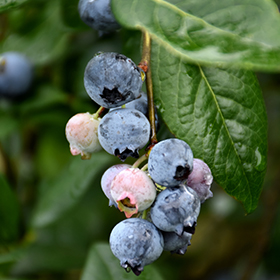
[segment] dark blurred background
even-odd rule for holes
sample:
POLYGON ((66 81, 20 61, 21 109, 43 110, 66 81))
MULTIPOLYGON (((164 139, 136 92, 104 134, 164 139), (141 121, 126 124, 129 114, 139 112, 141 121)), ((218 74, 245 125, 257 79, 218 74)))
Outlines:
MULTIPOLYGON (((81 279, 84 269, 89 266, 89 252, 93 252, 97 258, 102 259, 102 255, 97 249, 107 245, 109 235, 115 224, 124 219, 124 215, 115 209, 108 207, 108 202, 100 187, 100 179, 104 171, 118 160, 104 152, 100 152, 93 156, 90 161, 83 161, 78 157, 71 156, 64 131, 68 119, 78 112, 95 112, 98 108, 85 92, 83 84, 83 75, 86 64, 97 51, 113 51, 123 53, 137 63, 140 61, 141 32, 123 29, 110 35, 99 37, 97 32, 89 28, 80 20, 77 9, 77 0, 28 1, 19 7, 0 13, 0 53, 12 50, 26 54, 35 65, 35 75, 32 87, 26 95, 12 100, 0 100, 0 209, 0 216, 5 223, 6 228, 0 224, 0 279, 81 279)), ((263 190, 258 207, 251 215, 246 215, 240 203, 229 196, 216 184, 212 185, 213 198, 206 201, 203 205, 196 230, 187 252, 184 256, 174 255, 166 252, 153 264, 143 272, 143 279, 206 280, 239 279, 270 280, 280 279, 280 159, 280 74, 257 73, 267 109, 268 123, 268 165, 263 190)), ((107 276, 111 263, 105 258, 100 266, 100 279, 137 279, 133 274, 118 274, 118 270, 114 270, 114 275, 107 276)), ((166 129, 163 123, 159 134, 162 138, 166 137, 166 129)), ((92 266, 99 265, 97 260, 92 266)))

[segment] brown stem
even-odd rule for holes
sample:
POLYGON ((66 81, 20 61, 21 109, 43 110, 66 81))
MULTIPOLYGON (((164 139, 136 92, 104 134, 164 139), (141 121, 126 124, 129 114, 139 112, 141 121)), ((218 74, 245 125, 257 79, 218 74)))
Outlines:
POLYGON ((138 65, 146 74, 146 85, 148 100, 148 105, 149 119, 151 126, 151 143, 150 147, 154 146, 158 141, 157 140, 156 132, 155 117, 155 110, 153 94, 153 90, 152 77, 150 64, 151 60, 151 39, 149 33, 145 31, 143 31, 143 43, 142 54, 142 58, 139 64, 138 65))

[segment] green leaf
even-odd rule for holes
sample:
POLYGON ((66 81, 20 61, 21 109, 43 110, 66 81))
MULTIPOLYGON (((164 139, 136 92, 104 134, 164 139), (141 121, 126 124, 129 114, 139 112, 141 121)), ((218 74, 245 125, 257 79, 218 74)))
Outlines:
POLYGON ((0 116, 1 120, 0 125, 0 138, 1 140, 4 139, 13 132, 19 128, 19 120, 18 120, 14 117, 5 113, 1 112, 0 111, 0 116))
POLYGON ((0 243, 3 241, 12 241, 16 239, 18 235, 19 223, 19 207, 18 202, 15 195, 8 184, 3 175, 0 174, 0 230, 0 243))
POLYGON ((0 13, 11 9, 16 8, 24 3, 28 1, 29 0, 0 0, 0 13))
POLYGON ((105 171, 106 166, 114 161, 111 155, 100 151, 99 153, 93 154, 91 160, 83 160, 79 157, 74 158, 70 165, 56 178, 50 182, 44 182, 43 186, 44 190, 40 195, 38 204, 33 219, 33 226, 38 227, 43 227, 55 222, 59 219, 79 202, 87 190, 91 187, 100 188, 100 177, 99 179, 100 172, 105 171))
POLYGON ((163 280, 163 279, 157 270, 152 265, 148 265, 141 274, 137 278, 132 272, 128 273, 121 267, 119 261, 112 253, 108 244, 106 243, 97 243, 92 246, 89 253, 85 268, 82 275, 81 280, 105 280, 124 280, 128 279, 151 280, 163 280))
POLYGON ((254 74, 248 71, 232 69, 208 68, 187 64, 182 58, 171 55, 169 51, 153 43, 152 50, 152 71, 155 99, 159 107, 159 111, 172 133, 190 144, 196 158, 201 158, 209 165, 216 181, 225 191, 243 203, 245 209, 249 214, 256 208, 260 194, 266 170, 267 152, 267 122, 265 106, 258 82, 254 74))
POLYGON ((172 0, 167 1, 161 0, 135 0, 131 1, 121 0, 112 0, 112 9, 118 21, 124 26, 128 28, 142 29, 149 32, 153 40, 169 49, 169 52, 175 55, 182 55, 184 59, 191 63, 198 63, 204 65, 214 65, 220 67, 234 66, 249 69, 271 71, 280 71, 280 19, 278 10, 276 4, 271 1, 255 0, 225 0, 221 1, 215 0, 210 2, 207 0, 190 0, 186 1, 172 0))

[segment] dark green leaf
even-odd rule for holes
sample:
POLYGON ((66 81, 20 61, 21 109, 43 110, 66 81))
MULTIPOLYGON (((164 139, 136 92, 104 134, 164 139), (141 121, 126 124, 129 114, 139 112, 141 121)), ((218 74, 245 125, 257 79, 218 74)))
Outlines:
POLYGON ((193 0, 188 1, 170 0, 166 1, 162 0, 135 0, 131 1, 121 0, 112 0, 112 7, 117 20, 124 26, 130 28, 143 29, 149 32, 154 40, 168 48, 170 53, 174 55, 182 55, 187 62, 223 67, 232 65, 247 69, 274 71, 280 71, 280 19, 277 7, 272 1, 254 0, 226 0, 220 1, 216 0, 212 1, 204 0, 199 1, 193 0))
POLYGON ((44 110, 49 109, 53 106, 60 104, 67 104, 68 99, 67 94, 63 92, 57 88, 53 86, 45 84, 38 88, 36 93, 36 97, 34 98, 27 99, 24 103, 22 103, 20 107, 21 113, 25 113, 34 114, 34 112, 36 112, 44 110))
POLYGON ((0 173, 0 243, 3 241, 11 241, 17 238, 18 234, 19 218, 19 207, 18 202, 15 195, 8 184, 4 177, 0 173))
POLYGON ((28 1, 29 0, 0 0, 0 13, 17 7, 24 3, 28 1))
POLYGON ((56 178, 50 182, 44 182, 44 190, 41 194, 39 200, 33 219, 33 225, 36 227, 41 227, 46 226, 56 221, 79 202, 81 198, 90 187, 100 188, 100 181, 97 179, 100 172, 105 171, 103 167, 114 161, 111 156, 103 152, 98 152, 100 153, 93 154, 91 160, 83 160, 79 157, 74 158, 70 165, 56 178))
POLYGON ((121 267, 119 261, 112 253, 108 244, 109 243, 96 243, 91 248, 81 280, 105 280, 125 280, 129 279, 150 280, 163 280, 163 279, 157 270, 151 265, 145 267, 143 272, 137 277, 132 272, 128 273, 121 267))
POLYGON ((267 123, 266 112, 262 95, 258 82, 254 74, 248 71, 239 70, 201 67, 187 64, 179 57, 171 55, 169 51, 153 43, 152 54, 152 68, 155 99, 164 120, 171 131, 179 138, 188 142, 193 150, 195 157, 203 159, 210 167, 216 181, 226 192, 242 202, 246 211, 251 212, 256 208, 266 170, 267 150, 267 123))
POLYGON ((13 275, 17 276, 35 273, 40 273, 40 272, 49 270, 56 271, 62 271, 66 269, 76 269, 82 266, 84 259, 84 252, 76 248, 72 248, 63 244, 59 246, 54 240, 51 244, 38 244, 37 242, 32 244, 23 251, 21 256, 12 268, 13 275))
POLYGON ((19 125, 19 121, 14 118, 13 116, 0 112, 0 116, 1 120, 0 125, 0 139, 4 139, 11 133, 17 129, 18 129, 19 125))

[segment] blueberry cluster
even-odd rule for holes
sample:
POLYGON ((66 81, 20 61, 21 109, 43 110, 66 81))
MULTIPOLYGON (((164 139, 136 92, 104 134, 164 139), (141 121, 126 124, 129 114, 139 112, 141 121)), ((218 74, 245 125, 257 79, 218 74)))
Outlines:
POLYGON ((89 62, 85 69, 84 82, 85 88, 89 96, 102 107, 95 114, 83 113, 77 114, 69 120, 66 126, 66 135, 70 145, 70 150, 73 155, 81 154, 83 159, 89 159, 90 155, 101 147, 109 153, 118 157, 121 161, 125 161, 129 156, 137 159, 133 165, 122 163, 112 166, 106 170, 101 179, 102 190, 109 200, 109 206, 113 206, 123 212, 127 218, 116 225, 113 229, 110 236, 110 246, 113 253, 120 261, 121 266, 127 270, 132 270, 137 276, 143 271, 144 267, 157 259, 164 250, 179 254, 185 254, 195 230, 201 205, 205 200, 213 196, 210 188, 213 178, 209 167, 202 160, 194 158, 190 146, 182 140, 174 138, 167 139, 146 147, 149 141, 151 132, 150 123, 147 117, 148 109, 147 96, 141 90, 145 74, 132 60, 121 54, 111 53, 97 53, 89 62), (139 150, 145 147, 147 151, 139 159, 139 150), (101 112, 105 108, 109 110, 101 119, 101 112))
POLYGON ((145 157, 148 163, 139 169, 137 160, 134 165, 120 164, 114 165, 107 169, 101 180, 102 189, 109 200, 109 206, 113 205, 125 214, 127 219, 122 221, 115 226, 110 235, 110 244, 112 252, 120 261, 121 266, 127 270, 131 270, 138 276, 143 270, 145 265, 149 264, 158 258, 164 250, 183 255, 186 252, 193 234, 194 234, 201 205, 207 199, 213 196, 210 190, 213 178, 209 167, 202 160, 194 158, 192 151, 188 144, 179 139, 171 138, 159 142, 150 150, 150 154, 145 157))

